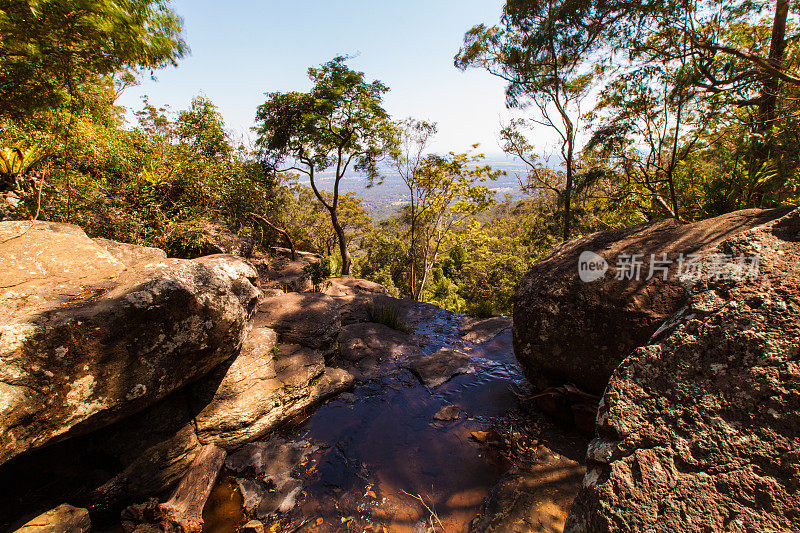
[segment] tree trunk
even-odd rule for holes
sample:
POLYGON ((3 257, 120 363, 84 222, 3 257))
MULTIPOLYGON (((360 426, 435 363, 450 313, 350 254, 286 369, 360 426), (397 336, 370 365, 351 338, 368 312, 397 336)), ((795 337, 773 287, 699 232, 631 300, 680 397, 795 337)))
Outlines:
POLYGON ((409 287, 411 292, 411 296, 414 301, 418 301, 418 295, 415 288, 416 282, 416 253, 415 246, 416 242, 415 240, 416 220, 415 207, 412 195, 411 208, 411 238, 409 255, 410 257, 410 272, 409 287))
POLYGON ((226 455, 226 451, 212 444, 201 447, 188 471, 174 491, 170 499, 160 507, 176 521, 183 525, 185 531, 201 531, 203 522, 202 517, 203 508, 215 484, 219 472, 223 465, 226 455))
POLYGON ((574 142, 571 131, 568 131, 568 143, 566 163, 566 182, 564 194, 563 238, 564 241, 569 240, 571 232, 571 197, 573 185, 573 160, 574 142))
POLYGON ((289 246, 291 253, 291 258, 293 262, 297 260, 296 254, 296 250, 293 241, 287 231, 283 230, 276 226, 271 223, 263 217, 254 213, 250 213, 250 216, 257 220, 266 225, 283 236, 287 242, 289 246))
MULTIPOLYGON (((785 34, 789 8, 789 0, 777 0, 774 17, 768 61, 776 68, 780 70, 786 46, 785 34)), ((762 132, 768 131, 777 119, 777 94, 779 87, 779 80, 773 76, 765 73, 763 79, 762 93, 758 111, 758 129, 762 132)))
POLYGON ((347 246, 344 230, 338 220, 338 217, 335 209, 329 209, 331 217, 331 221, 337 236, 340 254, 342 262, 341 271, 341 275, 344 276, 350 275, 351 259, 347 246))
POLYGON ((181 480, 166 503, 160 504, 154 499, 144 504, 129 506, 122 514, 122 528, 127 533, 151 533, 155 531, 179 531, 185 533, 201 533, 203 526, 202 512, 214 486, 226 456, 226 451, 212 444, 202 447, 197 453, 187 472, 181 480))
POLYGON ((676 114, 676 122, 671 157, 666 176, 668 184, 670 196, 671 209, 673 217, 676 221, 680 221, 677 198, 674 183, 674 172, 676 167, 677 161, 678 146, 683 104, 683 100, 680 96, 678 103, 678 108, 676 114))

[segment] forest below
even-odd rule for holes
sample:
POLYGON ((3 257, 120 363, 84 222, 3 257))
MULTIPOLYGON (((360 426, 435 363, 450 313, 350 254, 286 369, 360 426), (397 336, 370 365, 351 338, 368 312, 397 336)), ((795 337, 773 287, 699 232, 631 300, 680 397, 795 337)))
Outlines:
POLYGON ((307 92, 266 92, 264 103, 256 109, 252 144, 234 138, 214 102, 198 95, 187 109, 172 110, 144 99, 133 124, 124 119, 129 111, 115 104, 122 91, 158 69, 177 64, 189 52, 180 17, 165 0, 5 0, 0 3, 0 220, 33 219, 75 223, 92 236, 163 248, 171 256, 191 258, 217 251, 223 239, 250 239, 263 252, 271 246, 290 246, 324 256, 313 276, 350 274, 384 284, 391 293, 479 316, 509 313, 516 284, 532 265, 564 241, 590 233, 665 218, 691 222, 746 208, 797 204, 800 197, 800 42, 796 26, 800 3, 794 0, 587 2, 572 0, 508 0, 496 23, 466 28, 462 48, 453 50, 455 69, 481 69, 507 81, 506 104, 523 116, 504 125, 501 134, 503 151, 523 162, 522 198, 503 197, 491 189, 503 171, 487 165, 477 146, 472 152, 430 153, 437 125, 421 119, 390 116, 383 104, 388 86, 348 66, 349 57, 339 56, 307 70, 312 86, 307 92), (375 222, 355 192, 340 193, 341 179, 356 174, 378 193, 388 169, 402 181, 407 201, 387 218, 375 222), (560 139, 558 151, 547 159, 534 139, 543 127, 560 139), (324 173, 331 190, 317 186, 324 173))

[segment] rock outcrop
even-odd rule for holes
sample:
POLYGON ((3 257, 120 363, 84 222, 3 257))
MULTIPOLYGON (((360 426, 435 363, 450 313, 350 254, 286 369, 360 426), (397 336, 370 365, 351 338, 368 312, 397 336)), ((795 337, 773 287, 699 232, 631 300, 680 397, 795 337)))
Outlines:
POLYGON ((758 279, 715 279, 701 281, 692 288, 686 307, 671 318, 648 345, 638 348, 617 367, 608 385, 597 416, 597 438, 590 444, 587 456, 588 471, 566 524, 567 533, 626 531, 800 531, 800 261, 800 210, 781 219, 725 239, 716 251, 724 254, 761 256, 758 279))
POLYGON ((601 394, 613 370, 635 347, 643 345, 664 321, 685 305, 688 297, 687 288, 677 277, 680 254, 689 260, 689 254, 705 254, 729 237, 784 215, 788 209, 761 210, 750 209, 691 224, 679 224, 672 220, 643 224, 619 230, 602 232, 565 243, 533 268, 521 281, 514 300, 514 343, 515 353, 532 384, 541 388, 571 382, 587 392, 601 394), (608 270, 586 271, 588 280, 593 274, 599 278, 589 282, 582 281, 578 271, 579 259, 586 251, 596 254, 584 259, 596 259, 595 266, 600 267, 606 261, 608 270), (638 279, 630 279, 635 273, 633 254, 643 263, 638 279), (665 258, 670 262, 666 273, 658 268, 666 265, 655 262, 665 258), (649 279, 651 265, 657 268, 649 279))
POLYGON ((407 358, 407 365, 410 371, 426 386, 430 388, 435 388, 451 379, 457 375, 474 372, 469 355, 460 351, 447 348, 443 348, 432 354, 428 355, 417 354, 407 358))
POLYGON ((192 400, 199 411, 194 420, 199 440, 204 444, 211 443, 231 449, 260 437, 272 430, 281 423, 335 394, 352 387, 353 377, 345 370, 326 367, 322 353, 311 348, 288 344, 277 344, 275 331, 257 327, 249 336, 240 355, 228 364, 222 365, 207 378, 192 387, 192 400))
POLYGON ((0 223, 0 281, 0 464, 28 450, 105 426, 144 409, 199 378, 239 351, 257 303, 256 272, 250 265, 232 256, 212 256, 196 260, 166 259, 153 249, 135 250, 128 246, 106 247, 88 238, 77 226, 27 221, 0 223))
POLYGON ((358 322, 343 327, 339 340, 339 354, 337 363, 364 378, 375 377, 381 364, 390 359, 415 353, 420 349, 421 341, 418 336, 393 329, 385 325, 371 322, 358 322))
POLYGON ((341 317, 338 306, 334 300, 324 294, 316 293, 288 293, 264 299, 257 312, 254 321, 255 327, 264 327, 276 330, 280 343, 297 344, 322 351, 326 355, 332 354, 337 348, 337 341, 341 326, 341 317))
POLYGON ((341 319, 337 302, 324 294, 284 294, 259 300, 259 276, 250 263, 233 256, 216 255, 192 260, 168 259, 162 250, 87 237, 80 228, 71 225, 36 222, 6 222, 0 223, 0 279, 0 458, 0 483, 9 486, 24 475, 20 488, 0 500, 0 527, 16 513, 38 512, 47 501, 77 503, 95 513, 115 512, 120 504, 142 502, 178 483, 204 446, 215 445, 230 451, 263 435, 317 403, 352 386, 353 378, 346 370, 327 367, 324 358, 336 351, 341 319))
POLYGON ((88 533, 91 529, 91 522, 89 514, 86 509, 77 508, 66 504, 62 504, 55 508, 45 512, 27 522, 17 529, 14 529, 14 533, 88 533))

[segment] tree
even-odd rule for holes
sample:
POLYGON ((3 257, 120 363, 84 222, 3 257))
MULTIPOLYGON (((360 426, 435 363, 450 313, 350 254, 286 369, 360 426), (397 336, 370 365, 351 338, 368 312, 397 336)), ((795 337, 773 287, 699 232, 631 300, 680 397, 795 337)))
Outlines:
POLYGON ((176 62, 189 50, 181 37, 182 23, 179 17, 169 9, 167 0, 3 0, 0 4, 0 114, 18 118, 29 116, 37 111, 64 105, 77 96, 80 85, 128 69, 156 69, 176 62))
MULTIPOLYGON (((776 160, 783 182, 788 178, 792 165, 786 162, 785 146, 779 146, 774 140, 780 136, 780 123, 791 120, 797 108, 796 100, 786 92, 795 92, 800 85, 800 67, 798 51, 798 3, 787 0, 668 0, 588 2, 581 0, 560 0, 558 9, 551 11, 552 23, 563 27, 570 24, 585 35, 585 53, 599 61, 627 63, 621 71, 625 74, 633 69, 665 68, 672 71, 676 86, 690 87, 705 96, 698 104, 726 112, 738 108, 752 108, 752 115, 744 118, 752 131, 750 173, 761 172, 770 160, 776 160)), ((523 13, 539 2, 529 0, 508 0, 523 13)))
POLYGON ((493 171, 490 166, 472 166, 482 159, 483 155, 456 154, 452 152, 445 156, 433 155, 426 157, 415 178, 414 187, 418 201, 418 218, 422 223, 419 238, 420 250, 419 254, 421 277, 416 287, 411 287, 411 292, 421 298, 432 270, 448 238, 453 230, 471 217, 489 208, 495 203, 494 194, 483 184, 488 180, 494 180, 505 171, 493 171))
POLYGON ((420 173, 426 162, 425 150, 431 137, 436 133, 436 125, 432 123, 410 119, 398 123, 398 142, 391 153, 392 164, 409 191, 409 198, 408 219, 410 238, 409 251, 409 274, 408 285, 411 291, 411 299, 418 300, 420 295, 417 289, 417 271, 416 267, 418 252, 417 233, 424 207, 419 204, 424 199, 419 197, 419 193, 423 192, 419 186, 420 173))
POLYGON ((270 93, 266 102, 259 107, 256 116, 257 145, 261 159, 278 172, 297 171, 307 176, 317 199, 328 212, 337 237, 342 265, 341 275, 349 275, 352 261, 347 246, 347 238, 343 227, 339 220, 340 182, 349 170, 363 172, 369 186, 380 179, 378 163, 388 152, 394 140, 394 127, 382 105, 382 99, 388 89, 381 81, 366 82, 364 73, 352 70, 345 63, 346 57, 337 57, 318 68, 309 68, 309 77, 314 84, 309 93, 270 93), (333 171, 333 198, 327 200, 318 187, 319 173, 329 169, 333 171))
MULTIPOLYGON (((561 153, 565 174, 564 183, 559 195, 560 204, 563 210, 562 239, 567 240, 571 234, 571 212, 575 170, 576 141, 581 115, 580 102, 585 97, 593 77, 592 69, 586 67, 588 43, 580 30, 563 23, 554 14, 559 8, 559 1, 526 1, 522 7, 516 2, 510 1, 506 4, 500 26, 488 27, 479 24, 466 33, 463 46, 454 60, 457 67, 464 69, 470 67, 482 68, 508 82, 506 93, 507 107, 524 108, 532 104, 539 113, 530 119, 534 124, 546 126, 556 132, 561 141, 561 153)), ((511 125, 507 137, 520 137, 520 122, 511 125)))
POLYGON ((210 158, 228 158, 234 150, 230 145, 228 135, 225 130, 223 119, 215 104, 203 97, 199 96, 192 99, 190 110, 181 111, 178 115, 175 126, 177 136, 180 141, 187 144, 191 149, 210 158))

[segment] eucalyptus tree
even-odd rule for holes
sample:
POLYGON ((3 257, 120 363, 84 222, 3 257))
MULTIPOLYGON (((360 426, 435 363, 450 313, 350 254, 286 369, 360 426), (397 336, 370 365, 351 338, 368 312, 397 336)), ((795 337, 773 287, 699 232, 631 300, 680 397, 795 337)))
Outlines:
POLYGON ((420 247, 418 256, 421 263, 421 276, 416 285, 411 287, 411 291, 415 298, 421 297, 432 270, 454 230, 465 223, 477 214, 487 210, 496 202, 493 192, 489 190, 485 183, 496 179, 505 172, 494 170, 489 166, 475 164, 483 159, 483 155, 458 154, 452 152, 446 155, 430 155, 425 158, 417 172, 413 184, 418 202, 417 214, 421 222, 417 239, 420 247))
MULTIPOLYGON (((800 3, 792 0, 663 0, 586 2, 582 0, 559 0, 547 16, 554 27, 571 29, 557 31, 561 42, 577 44, 582 54, 615 66, 620 76, 629 77, 625 84, 638 75, 643 86, 667 85, 666 98, 661 98, 662 113, 672 114, 675 134, 669 136, 680 145, 693 145, 698 134, 714 145, 721 132, 710 132, 710 125, 737 132, 736 121, 749 130, 748 173, 761 191, 753 196, 755 203, 761 202, 783 186, 797 168, 796 151, 787 138, 797 137, 790 130, 795 127, 800 86, 800 3), (768 167, 773 167, 775 179, 764 180, 768 167), (682 126, 689 139, 680 139, 682 126), (570 36, 579 33, 583 36, 577 41, 570 36)), ((541 8, 539 0, 508 0, 506 12, 535 12, 541 8)), ((628 103, 622 102, 618 114, 634 118, 626 109, 628 103)), ((641 126, 647 119, 639 116, 633 120, 641 126)), ((655 108, 639 108, 642 112, 651 113, 655 108)), ((673 146, 672 155, 681 152, 673 146)))
MULTIPOLYGON (((564 169, 564 183, 558 187, 558 198, 562 213, 562 239, 567 240, 571 234, 571 211, 575 172, 575 161, 581 114, 581 102, 586 96, 595 73, 588 61, 592 42, 579 26, 574 26, 557 15, 562 2, 553 0, 525 2, 508 1, 504 9, 500 25, 488 27, 482 24, 474 27, 465 34, 464 44, 455 58, 455 64, 460 68, 482 68, 506 81, 506 105, 511 108, 534 108, 535 114, 529 118, 530 126, 542 125, 556 133, 561 143, 560 151, 564 169)), ((516 121, 504 129, 505 142, 523 139, 524 121, 516 121)), ((535 154, 528 154, 527 161, 532 162, 535 154)))
POLYGON ((339 219, 340 183, 348 171, 363 173, 369 187, 380 180, 379 161, 385 157, 395 142, 395 127, 383 106, 383 97, 389 88, 379 81, 366 82, 364 73, 350 69, 346 64, 346 58, 339 56, 317 68, 309 68, 308 73, 313 85, 309 92, 269 93, 266 102, 259 107, 256 116, 257 147, 262 161, 276 172, 296 171, 306 175, 316 198, 328 212, 337 237, 341 260, 341 275, 350 274, 351 261, 345 231, 339 219), (319 187, 320 173, 327 170, 333 171, 333 186, 332 197, 326 197, 319 187))
POLYGON ((408 285, 410 289, 412 299, 418 300, 420 295, 417 284, 419 245, 418 238, 420 219, 425 212, 425 189, 419 187, 423 168, 428 164, 426 150, 430 140, 437 130, 436 124, 412 119, 407 119, 397 124, 398 142, 391 152, 392 165, 408 189, 409 201, 407 212, 410 239, 409 250, 409 274, 408 285))

